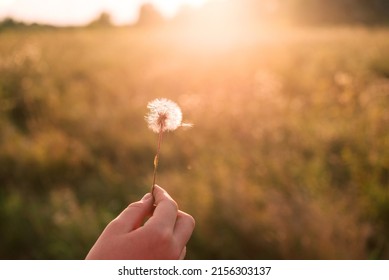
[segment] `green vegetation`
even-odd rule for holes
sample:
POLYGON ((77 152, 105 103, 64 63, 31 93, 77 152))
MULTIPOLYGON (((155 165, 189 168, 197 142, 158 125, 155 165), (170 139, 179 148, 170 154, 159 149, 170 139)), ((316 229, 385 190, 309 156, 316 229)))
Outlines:
POLYGON ((132 28, 4 31, 0 38, 0 259, 83 259, 107 223, 132 201, 140 199, 150 188, 156 139, 144 121, 147 102, 159 96, 175 100, 183 110, 184 120, 195 124, 194 128, 167 134, 163 146, 157 182, 171 193, 182 209, 195 217, 197 225, 188 247, 188 259, 389 259, 389 61, 389 31, 382 29, 363 29, 353 28, 257 31, 246 36, 232 33, 223 37, 200 33, 196 35, 171 27, 164 29, 132 28))

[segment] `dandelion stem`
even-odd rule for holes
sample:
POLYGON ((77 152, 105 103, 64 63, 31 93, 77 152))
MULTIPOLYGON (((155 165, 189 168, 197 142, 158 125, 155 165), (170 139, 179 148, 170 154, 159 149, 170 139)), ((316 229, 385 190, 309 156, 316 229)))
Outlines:
POLYGON ((153 194, 154 188, 156 181, 157 170, 159 159, 160 148, 163 136, 163 125, 161 122, 160 127, 160 129, 158 139, 158 143, 157 152, 154 159, 154 167, 153 178, 153 182, 151 190, 152 196, 153 194))

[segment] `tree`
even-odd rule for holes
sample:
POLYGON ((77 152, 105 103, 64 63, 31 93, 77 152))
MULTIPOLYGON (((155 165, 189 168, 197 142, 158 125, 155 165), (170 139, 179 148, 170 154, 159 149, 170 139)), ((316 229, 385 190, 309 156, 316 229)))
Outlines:
POLYGON ((137 25, 142 26, 154 26, 162 24, 164 22, 164 18, 162 16, 156 9, 152 4, 146 3, 141 6, 139 13, 139 18, 137 24, 137 25))
POLYGON ((10 18, 5 18, 4 20, 0 22, 0 30, 11 29, 17 28, 24 27, 27 25, 21 22, 15 21, 14 19, 10 18))
POLYGON ((106 12, 102 12, 99 16, 88 25, 90 27, 110 27, 114 24, 112 24, 111 16, 110 14, 106 12))

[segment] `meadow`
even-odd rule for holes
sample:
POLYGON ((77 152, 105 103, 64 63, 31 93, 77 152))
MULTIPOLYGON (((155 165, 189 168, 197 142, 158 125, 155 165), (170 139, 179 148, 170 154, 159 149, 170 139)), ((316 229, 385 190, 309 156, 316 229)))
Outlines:
POLYGON ((389 259, 389 30, 355 27, 282 29, 257 27, 242 34, 239 30, 221 33, 219 29, 203 32, 183 30, 178 27, 154 28, 124 28, 30 30, 2 31, 0 37, 0 259, 83 259, 107 223, 131 202, 139 199, 150 190, 157 135, 148 129, 144 118, 147 103, 158 96, 175 100, 182 108, 184 120, 195 125, 190 129, 181 129, 167 134, 162 145, 157 183, 171 193, 183 211, 190 213, 196 220, 196 228, 188 246, 188 259, 389 259))

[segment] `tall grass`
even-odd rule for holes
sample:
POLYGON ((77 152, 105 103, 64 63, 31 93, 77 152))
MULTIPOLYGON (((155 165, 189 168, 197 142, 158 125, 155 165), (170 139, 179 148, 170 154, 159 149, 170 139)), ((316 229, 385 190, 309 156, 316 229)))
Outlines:
POLYGON ((195 124, 193 129, 166 135, 159 171, 159 184, 169 191, 183 210, 193 215, 196 220, 196 228, 188 247, 188 258, 200 259, 384 259, 389 257, 389 128, 388 31, 352 28, 295 30, 260 30, 241 37, 237 34, 224 37, 188 34, 176 29, 94 29, 3 32, 0 36, 0 259, 60 259, 83 258, 106 224, 130 202, 139 199, 150 188, 156 137, 148 129, 144 119, 147 102, 153 98, 164 97, 174 100, 183 108, 184 118, 195 124))

